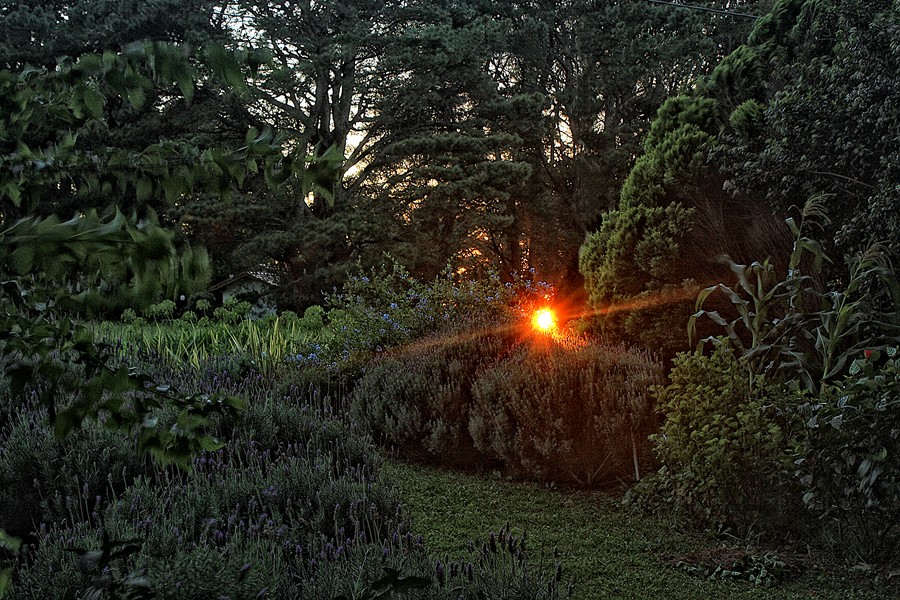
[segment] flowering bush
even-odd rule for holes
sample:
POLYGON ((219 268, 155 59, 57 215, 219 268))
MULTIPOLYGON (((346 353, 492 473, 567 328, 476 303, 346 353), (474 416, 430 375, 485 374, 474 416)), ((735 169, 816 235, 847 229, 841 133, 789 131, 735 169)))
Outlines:
MULTIPOLYGON (((0 438, 0 473, 6 492, 32 490, 31 475, 40 477, 40 494, 33 495, 20 532, 33 540, 20 554, 9 595, 20 600, 96 597, 196 599, 201 598, 312 598, 369 597, 404 589, 410 598, 500 597, 498 591, 515 590, 516 596, 550 600, 563 596, 559 578, 550 571, 532 570, 522 542, 504 539, 499 549, 495 538, 486 551, 450 561, 427 553, 422 537, 412 533, 392 487, 379 472, 380 461, 362 428, 332 410, 333 403, 315 386, 285 385, 258 373, 236 376, 220 369, 221 363, 213 360, 196 369, 155 364, 153 377, 190 392, 220 391, 244 398, 248 404, 241 420, 222 418, 216 423, 216 434, 230 443, 224 448, 199 455, 188 472, 159 467, 144 461, 125 440, 108 439, 100 427, 86 427, 66 440, 66 445, 54 444, 45 422, 34 414, 35 406, 17 406, 0 379, 0 414, 16 426, 0 438)), ((0 499, 5 524, 9 512, 23 507, 9 504, 9 494, 0 499)), ((164 412, 155 416, 168 423, 175 416, 164 412)))
POLYGON ((548 284, 523 278, 515 282, 502 282, 495 273, 479 280, 462 280, 449 269, 431 282, 422 282, 412 277, 396 263, 389 267, 350 277, 341 292, 329 297, 327 301, 330 308, 327 314, 331 335, 317 357, 334 370, 357 373, 372 354, 406 344, 443 328, 449 323, 457 323, 474 316, 488 320, 504 320, 528 310, 540 301, 552 298, 553 290, 548 284))

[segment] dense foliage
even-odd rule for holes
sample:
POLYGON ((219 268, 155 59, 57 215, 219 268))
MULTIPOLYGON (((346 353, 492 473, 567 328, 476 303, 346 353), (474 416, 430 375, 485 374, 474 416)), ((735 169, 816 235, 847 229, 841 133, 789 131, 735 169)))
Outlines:
POLYGON ((591 486, 640 477, 638 461, 644 458, 646 436, 655 426, 649 387, 662 381, 662 368, 648 354, 622 347, 607 347, 530 332, 528 320, 507 318, 499 320, 470 319, 458 322, 412 344, 381 356, 368 367, 354 389, 352 412, 386 441, 408 455, 463 466, 499 466, 511 475, 591 486))
MULTIPOLYGON (((614 200, 657 106, 665 99, 744 40, 750 20, 621 1, 548 3, 486 2, 381 2, 347 0, 288 11, 284 2, 242 0, 230 4, 226 12, 246 25, 236 35, 246 42, 267 49, 275 61, 252 80, 254 116, 292 134, 295 146, 312 154, 332 145, 347 158, 343 183, 333 206, 295 190, 272 194, 257 189, 226 198, 195 198, 176 213, 229 273, 272 259, 279 261, 286 280, 285 300, 310 305, 345 278, 346 269, 359 260, 367 267, 381 262, 383 251, 391 254, 416 276, 430 280, 449 262, 475 275, 490 267, 506 277, 535 267, 541 278, 575 292, 580 286, 574 255, 583 238, 614 200)), ((770 2, 750 0, 737 3, 748 11, 764 11, 770 2)), ((736 3, 717 0, 702 3, 719 7, 736 3)))
POLYGON ((653 435, 654 450, 662 466, 657 474, 636 491, 641 501, 695 526, 732 531, 742 537, 763 531, 787 532, 792 520, 796 518, 800 495, 788 485, 790 431, 788 423, 773 402, 777 395, 777 386, 766 387, 761 381, 750 377, 727 344, 721 344, 711 356, 679 354, 666 386, 657 387, 659 408, 665 418, 658 434, 653 435))
POLYGON ((468 426, 476 447, 490 457, 496 457, 513 472, 546 481, 573 482, 582 486, 597 486, 619 480, 640 479, 639 455, 644 455, 646 434, 655 427, 649 388, 662 380, 662 366, 646 353, 626 348, 589 345, 542 344, 538 342, 518 348, 502 361, 479 372, 472 385, 473 405, 468 426))
POLYGON ((802 499, 812 513, 824 521, 837 551, 849 559, 884 561, 895 557, 900 545, 897 527, 900 504, 900 477, 895 458, 900 455, 898 413, 900 378, 897 347, 890 347, 885 352, 869 351, 854 361, 843 379, 825 387, 818 398, 799 397, 801 414, 806 418, 806 433, 797 449, 797 474, 805 492, 802 499))
MULTIPOLYGON (((465 555, 438 558, 413 531, 400 499, 381 470, 380 443, 405 457, 584 488, 638 482, 628 497, 684 525, 746 540, 797 541, 849 559, 889 564, 900 556, 899 406, 900 286, 898 279, 900 28, 896 0, 698 0, 688 5, 633 1, 489 2, 239 0, 55 1, 6 3, 0 9, 0 589, 22 598, 278 597, 343 598, 557 598, 567 593, 560 574, 505 527, 465 555), (273 290, 213 303, 211 277, 243 272, 273 274, 273 290), (560 322, 548 333, 531 329, 530 312, 554 303, 560 322), (250 304, 260 293, 289 313, 250 304), (564 324, 578 313, 581 335, 564 324)), ((698 574, 773 583, 787 563, 747 550, 722 571, 699 561, 677 563, 698 574)))
POLYGON ((761 535, 782 535, 787 531, 828 545, 839 539, 842 555, 889 561, 898 551, 896 532, 887 523, 898 506, 893 470, 884 461, 897 453, 892 391, 900 382, 895 369, 896 344, 900 341, 900 312, 896 280, 876 245, 849 262, 843 285, 829 290, 820 274, 827 259, 819 244, 801 234, 810 221, 822 216, 819 203, 807 203, 803 223, 788 222, 796 237, 783 279, 769 261, 729 265, 737 278, 736 286, 721 284, 705 289, 697 299, 698 312, 689 319, 708 318, 728 336, 704 340, 713 344, 712 355, 682 354, 677 357, 666 387, 657 389, 665 419, 654 446, 663 466, 636 496, 643 502, 706 528, 732 527, 744 535, 755 529, 761 535), (706 301, 718 291, 733 305, 729 316, 706 306, 706 301), (826 524, 817 528, 804 521, 816 515, 826 524))
MULTIPOLYGON (((757 24, 745 44, 726 57, 688 92, 665 101, 644 142, 644 151, 623 185, 618 208, 607 215, 582 248, 580 265, 592 304, 600 311, 637 302, 641 310, 599 321, 598 328, 609 336, 673 350, 687 347, 680 327, 666 331, 653 327, 672 313, 653 300, 685 285, 705 286, 728 277, 728 270, 716 260, 724 254, 739 263, 768 259, 781 269, 788 262, 783 247, 790 234, 779 225, 792 206, 800 206, 812 197, 825 198, 830 219, 819 237, 828 253, 838 256, 861 252, 873 241, 885 241, 888 259, 896 263, 897 176, 893 172, 897 147, 896 131, 897 46, 888 39, 897 27, 897 12, 890 1, 873 3, 782 0, 757 24)), ((690 308, 680 295, 679 321, 683 322, 690 308)))
POLYGON ((382 439, 410 456, 423 456, 446 463, 471 466, 474 462, 485 462, 484 454, 476 450, 468 427, 473 414, 473 382, 479 369, 487 368, 510 351, 517 337, 515 322, 508 319, 502 322, 471 318, 457 322, 421 339, 410 345, 385 354, 368 366, 354 389, 352 411, 361 422, 365 422, 382 439))

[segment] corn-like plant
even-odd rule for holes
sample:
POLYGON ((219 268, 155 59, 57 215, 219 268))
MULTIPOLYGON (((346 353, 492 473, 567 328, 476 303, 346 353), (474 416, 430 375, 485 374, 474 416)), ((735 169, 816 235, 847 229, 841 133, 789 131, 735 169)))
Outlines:
MULTIPOLYGON (((689 320, 689 335, 695 339, 697 319, 705 316, 723 328, 731 344, 743 358, 753 374, 798 376, 810 392, 817 393, 822 383, 833 379, 842 373, 847 365, 865 349, 888 346, 897 342, 900 325, 897 312, 900 298, 897 282, 877 243, 852 259, 845 285, 841 289, 823 290, 819 278, 824 263, 830 261, 816 241, 805 235, 806 228, 826 219, 821 198, 814 198, 805 205, 799 222, 790 217, 786 222, 796 237, 785 277, 781 277, 772 263, 767 260, 746 265, 737 264, 728 257, 723 257, 737 277, 737 285, 729 286, 721 283, 705 289, 698 295, 695 314, 689 320), (736 316, 726 317, 716 310, 704 310, 705 302, 717 291, 728 299, 736 316), (889 298, 887 311, 877 310, 879 296, 889 298)), ((700 342, 716 342, 716 338, 706 338, 700 342)))
POLYGON ((477 449, 502 462, 513 472, 548 481, 571 482, 585 487, 633 477, 639 479, 639 448, 655 425, 650 388, 663 382, 663 367, 647 353, 621 346, 613 347, 586 344, 577 348, 555 344, 547 346, 520 346, 505 359, 478 371, 472 384, 472 405, 469 411, 468 429, 477 449))
POLYGON ((269 374, 282 364, 287 357, 297 353, 299 347, 310 340, 311 336, 301 331, 299 324, 295 321, 283 321, 278 316, 272 322, 264 322, 245 319, 238 326, 227 329, 228 340, 233 354, 243 354, 249 357, 251 361, 261 372, 269 374))

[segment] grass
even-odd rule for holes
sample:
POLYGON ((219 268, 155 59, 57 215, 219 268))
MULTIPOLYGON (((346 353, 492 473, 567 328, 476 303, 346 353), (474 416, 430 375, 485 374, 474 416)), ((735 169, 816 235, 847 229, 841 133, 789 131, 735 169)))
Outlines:
POLYGON ((696 576, 666 563, 665 558, 706 551, 717 546, 716 540, 680 534, 658 520, 634 513, 620 506, 616 499, 599 493, 552 490, 534 484, 510 482, 487 476, 457 473, 424 466, 391 461, 385 465, 388 477, 397 485, 415 531, 424 535, 428 546, 435 553, 454 558, 461 556, 469 540, 479 540, 508 523, 515 535, 527 530, 530 550, 535 555, 541 547, 551 556, 554 548, 559 551, 565 577, 575 577, 575 598, 585 600, 599 598, 664 599, 793 599, 808 598, 837 599, 900 598, 900 584, 846 570, 831 571, 808 558, 790 560, 801 566, 799 573, 770 587, 757 586, 748 581, 719 581, 696 576))

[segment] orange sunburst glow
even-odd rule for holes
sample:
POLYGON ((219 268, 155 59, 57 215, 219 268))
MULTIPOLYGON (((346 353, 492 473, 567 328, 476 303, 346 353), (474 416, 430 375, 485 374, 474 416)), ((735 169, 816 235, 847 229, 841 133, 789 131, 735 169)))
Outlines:
MULTIPOLYGON (((704 286, 700 285, 647 296, 624 303, 612 304, 596 310, 582 313, 582 316, 599 316, 666 305, 694 298, 704 286)), ((475 340, 484 335, 497 334, 505 335, 519 330, 520 324, 458 332, 454 335, 446 334, 442 336, 420 339, 396 349, 402 352, 422 352, 432 348, 464 343, 471 340, 475 340)), ((550 310, 546 309, 551 321, 550 329, 544 329, 539 325, 538 316, 544 310, 536 312, 532 317, 531 325, 536 329, 552 335, 555 340, 577 345, 587 343, 575 336, 567 336, 561 327, 557 327, 555 314, 550 310)), ((714 281, 706 285, 714 285, 714 281)))
POLYGON ((555 317, 552 311, 548 309, 542 309, 535 313, 533 320, 534 326, 538 329, 546 332, 551 330, 555 324, 555 317))

